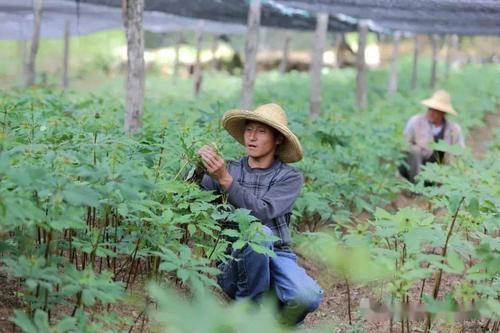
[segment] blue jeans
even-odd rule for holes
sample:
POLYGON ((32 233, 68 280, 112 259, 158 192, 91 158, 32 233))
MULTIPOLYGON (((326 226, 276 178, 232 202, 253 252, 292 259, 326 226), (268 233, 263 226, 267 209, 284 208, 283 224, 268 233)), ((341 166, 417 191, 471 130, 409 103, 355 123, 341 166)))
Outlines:
MULTIPOLYGON (((317 309, 322 301, 323 291, 315 281, 298 265, 296 255, 290 251, 282 251, 273 248, 272 242, 270 242, 263 245, 275 251, 276 257, 271 257, 255 252, 248 244, 240 250, 233 251, 232 255, 235 259, 228 263, 219 265, 222 272, 217 281, 225 293, 232 299, 250 298, 254 300, 259 300, 263 294, 269 291, 273 291, 278 299, 283 314, 287 322, 300 323, 307 314, 317 309)), ((263 226, 264 233, 273 234, 270 228, 263 226)))

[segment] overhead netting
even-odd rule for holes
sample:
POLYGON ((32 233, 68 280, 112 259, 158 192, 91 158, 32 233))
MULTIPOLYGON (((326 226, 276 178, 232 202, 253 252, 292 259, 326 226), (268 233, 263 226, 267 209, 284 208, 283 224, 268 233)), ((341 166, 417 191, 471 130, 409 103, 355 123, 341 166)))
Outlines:
MULTIPOLYGON (((238 23, 246 25, 250 0, 145 0, 145 11, 154 11, 174 14, 181 16, 206 19, 221 22, 238 23)), ((268 27, 307 30, 314 30, 316 25, 316 14, 304 9, 290 7, 282 4, 274 0, 261 0, 261 25, 268 27)), ((338 19, 332 18, 329 23, 329 31, 353 31, 357 29, 356 23, 338 19)), ((114 7, 121 7, 121 0, 78 0, 79 4, 99 4, 114 7)), ((74 2, 76 0, 64 0, 74 2)))
MULTIPOLYGON (((52 0, 44 0, 42 17, 41 38, 61 38, 64 34, 65 22, 69 20, 71 35, 81 35, 95 32, 123 27, 123 21, 121 8, 86 3, 78 4, 74 1, 52 0)), ((0 0, 0 39, 19 40, 30 39, 33 31, 33 17, 32 0, 0 0)), ((149 31, 156 32, 172 32, 199 29, 201 23, 199 19, 184 17, 157 11, 146 11, 144 15, 144 28, 149 31)), ((244 34, 247 29, 246 24, 227 23, 208 20, 203 20, 202 27, 203 31, 217 34, 244 34)))
MULTIPOLYGON (((387 33, 398 31, 413 33, 457 34, 462 35, 500 35, 500 0, 262 0, 261 25, 268 27, 303 30, 315 30, 317 12, 327 12, 330 16, 328 30, 342 32, 355 31, 360 20, 365 20, 372 31, 387 33)), ((145 0, 144 27, 147 31, 160 32, 168 32, 200 29, 199 19, 204 19, 203 31, 218 34, 245 34, 249 4, 249 0, 145 0)), ((44 0, 41 34, 42 38, 63 37, 65 21, 69 21, 71 26, 71 34, 86 34, 98 31, 122 27, 123 23, 121 8, 121 0, 44 0)), ((0 39, 27 39, 31 37, 33 23, 32 0, 0 0, 0 39)))
POLYGON ((470 35, 500 35, 500 0, 494 0, 276 0, 279 4, 311 11, 323 11, 333 15, 343 14, 358 19, 366 19, 370 20, 382 29, 397 30, 405 32, 470 35))
MULTIPOLYGON (((315 13, 320 12, 328 12, 330 16, 329 31, 347 31, 354 30, 357 23, 362 19, 367 20, 372 31, 388 32, 397 30, 412 33, 426 33, 472 35, 500 35, 500 0, 495 0, 262 0, 262 26, 313 30, 315 25, 315 13)), ((246 20, 249 0, 146 0, 146 10, 165 12, 188 17, 209 19, 224 22, 236 22, 244 24, 246 20)), ((97 3, 117 7, 121 6, 121 0, 79 0, 80 3, 97 3)))

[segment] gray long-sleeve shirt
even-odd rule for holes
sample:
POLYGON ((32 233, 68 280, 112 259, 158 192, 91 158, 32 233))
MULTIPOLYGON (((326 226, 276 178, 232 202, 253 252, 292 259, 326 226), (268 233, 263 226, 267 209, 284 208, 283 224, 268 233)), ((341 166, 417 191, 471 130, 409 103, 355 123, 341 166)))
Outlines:
POLYGON ((245 208, 250 210, 252 215, 256 217, 265 225, 269 227, 280 240, 275 243, 275 247, 285 248, 291 246, 291 237, 289 229, 289 223, 294 203, 300 193, 303 182, 302 174, 292 167, 278 160, 276 160, 270 168, 251 168, 248 164, 248 157, 244 157, 237 161, 229 161, 227 166, 229 174, 234 178, 231 186, 225 191, 222 190, 219 184, 208 175, 204 175, 201 183, 202 187, 208 190, 213 190, 219 193, 227 193, 229 202, 237 208, 245 208))

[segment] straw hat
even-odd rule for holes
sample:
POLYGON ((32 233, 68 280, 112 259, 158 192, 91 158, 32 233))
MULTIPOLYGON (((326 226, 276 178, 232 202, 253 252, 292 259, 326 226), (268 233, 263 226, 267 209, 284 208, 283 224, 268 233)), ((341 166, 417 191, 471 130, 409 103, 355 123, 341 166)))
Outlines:
POLYGON ((432 97, 421 101, 421 104, 430 108, 447 113, 454 114, 452 115, 457 115, 456 111, 452 108, 450 95, 445 90, 439 90, 434 93, 432 97))
POLYGON ((263 123, 279 131, 284 137, 284 142, 278 145, 276 153, 282 162, 291 163, 301 160, 303 156, 303 151, 300 143, 298 139, 288 127, 288 122, 286 113, 278 104, 266 104, 260 106, 253 111, 236 109, 230 110, 223 115, 222 122, 222 126, 240 143, 244 145, 244 136, 245 124, 247 120, 255 121, 263 123))

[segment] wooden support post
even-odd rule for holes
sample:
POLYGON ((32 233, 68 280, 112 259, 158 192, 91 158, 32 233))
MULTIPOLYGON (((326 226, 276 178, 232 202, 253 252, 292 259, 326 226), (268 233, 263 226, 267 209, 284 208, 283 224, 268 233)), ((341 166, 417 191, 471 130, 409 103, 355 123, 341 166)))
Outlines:
POLYGON ((282 57, 280 64, 279 70, 281 74, 282 74, 286 73, 288 66, 288 59, 289 47, 291 39, 291 33, 288 31, 286 31, 285 34, 283 46, 282 57))
POLYGON ((416 89, 418 81, 418 67, 419 47, 419 40, 418 35, 415 35, 414 38, 413 62, 412 68, 411 87, 414 91, 416 89))
POLYGON ((17 42, 17 51, 19 63, 20 69, 19 67, 20 77, 23 77, 23 75, 26 69, 26 59, 27 47, 27 43, 24 39, 19 39, 17 42))
POLYGON ((435 34, 431 36, 432 50, 432 64, 431 71, 430 86, 433 90, 434 89, 436 85, 436 75, 438 59, 439 43, 439 36, 435 34))
POLYGON ((213 70, 217 70, 218 69, 218 65, 217 52, 219 45, 219 35, 214 35, 213 37, 211 51, 212 55, 212 59, 211 64, 213 70))
POLYGON ((259 32, 261 12, 261 0, 251 0, 248 15, 248 29, 246 34, 244 68, 243 73, 242 92, 240 104, 242 109, 250 109, 253 101, 253 89, 256 71, 256 61, 259 39, 259 32))
POLYGON ((397 91, 398 87, 398 63, 399 49, 399 45, 401 34, 399 31, 395 31, 393 38, 393 49, 391 63, 389 80, 388 87, 388 96, 391 97, 395 95, 397 91))
POLYGON ((445 74, 445 78, 448 79, 451 67, 455 59, 457 50, 458 48, 458 36, 456 35, 448 35, 447 38, 447 46, 446 61, 445 74))
POLYGON ((332 52, 335 53, 335 58, 333 63, 332 64, 332 68, 334 69, 339 68, 338 63, 338 51, 340 43, 341 34, 339 33, 334 33, 333 36, 333 40, 331 45, 332 49, 332 52))
POLYGON ((194 90, 194 95, 196 98, 199 94, 201 87, 202 79, 201 56, 203 36, 204 22, 202 19, 199 23, 198 28, 196 32, 196 58, 194 66, 193 74, 194 90))
POLYGON ((344 33, 338 33, 336 37, 335 43, 336 61, 336 67, 341 69, 344 65, 344 54, 343 47, 346 42, 345 41, 345 37, 344 33))
POLYGON ((368 26, 365 21, 361 21, 358 26, 358 48, 356 56, 357 70, 357 75, 356 79, 357 85, 357 100, 356 100, 358 108, 366 108, 367 104, 367 69, 365 59, 365 55, 366 41, 368 30, 368 26))
POLYGON ((26 87, 30 87, 34 85, 36 81, 36 58, 39 46, 40 33, 41 25, 42 12, 43 8, 43 0, 33 0, 33 14, 34 18, 32 39, 31 40, 30 51, 29 56, 26 63, 26 68, 25 72, 26 76, 25 85, 26 87))
POLYGON ((143 22, 144 0, 123 0, 125 8, 125 22, 127 42, 127 81, 126 85, 127 89, 127 100, 125 117, 124 122, 124 129, 126 133, 135 133, 139 131, 142 126, 142 119, 144 103, 144 88, 145 74, 144 51, 144 37, 143 22))
POLYGON ((328 30, 328 13, 318 13, 316 16, 316 27, 314 41, 314 49, 312 57, 312 62, 310 68, 311 85, 310 86, 310 114, 314 119, 320 115, 321 107, 321 72, 323 64, 323 55, 325 46, 327 30, 328 30))
POLYGON ((64 47, 63 64, 62 85, 63 89, 64 89, 68 88, 69 82, 69 54, 70 32, 70 20, 66 20, 65 22, 64 41, 64 47))
POLYGON ((180 63, 180 48, 181 44, 183 41, 183 33, 181 32, 179 32, 177 40, 176 39, 175 50, 174 68, 173 75, 174 79, 178 78, 180 63))

